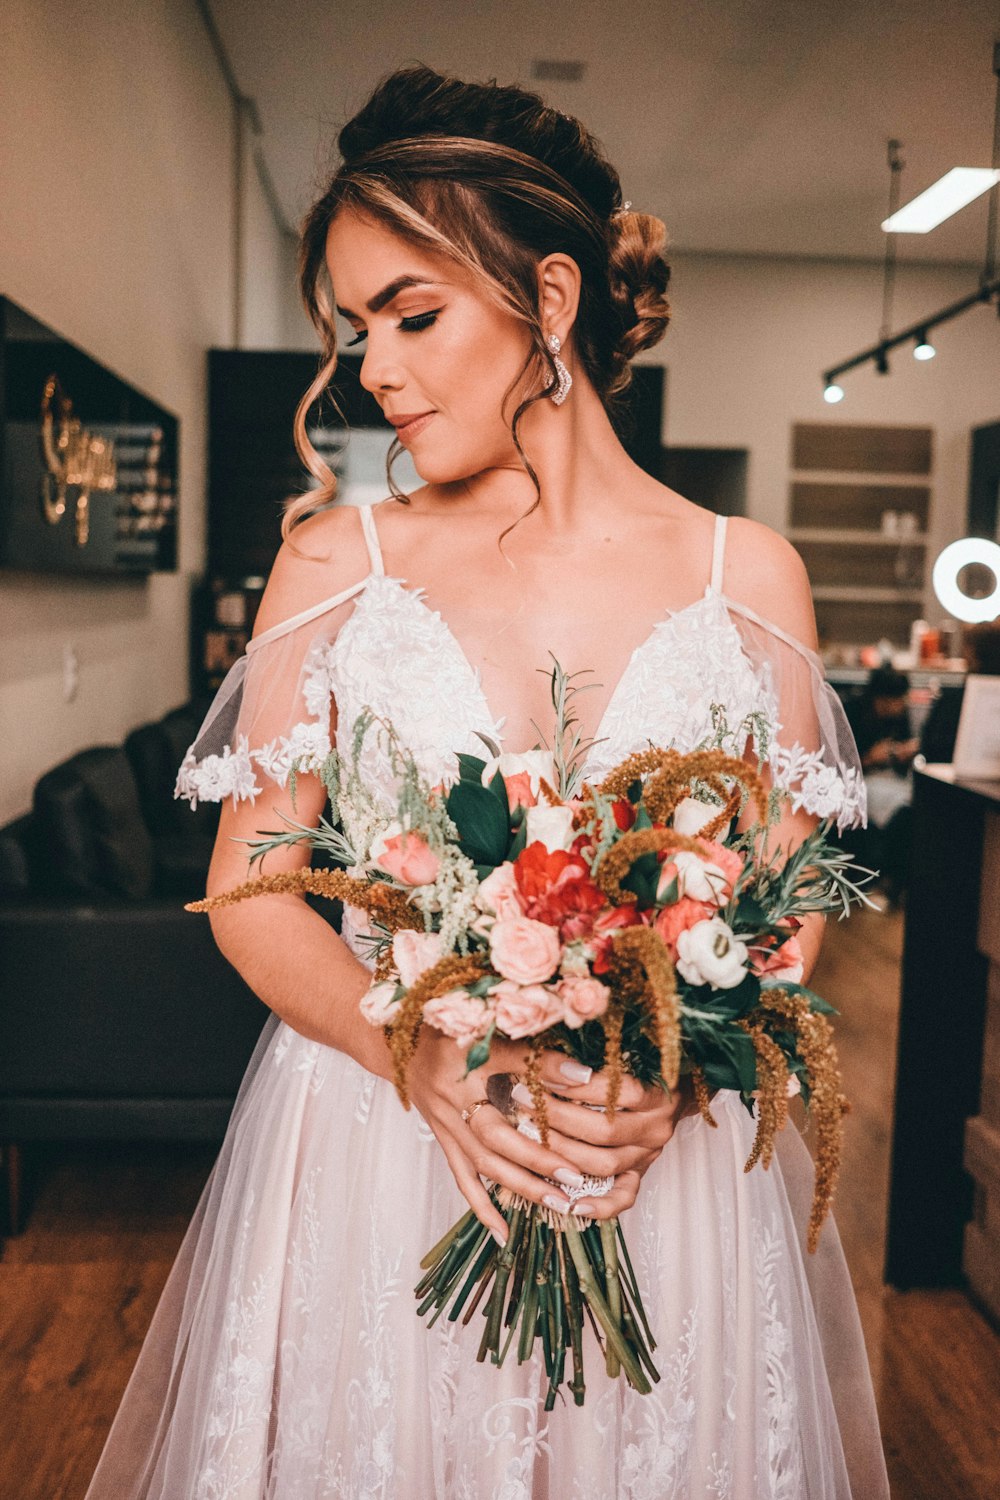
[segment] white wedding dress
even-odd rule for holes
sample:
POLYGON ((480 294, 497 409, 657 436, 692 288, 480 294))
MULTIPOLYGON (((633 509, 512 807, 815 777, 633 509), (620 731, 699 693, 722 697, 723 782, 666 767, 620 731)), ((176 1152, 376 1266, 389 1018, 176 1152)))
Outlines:
MULTIPOLYGON (((802 1138, 789 1124, 770 1170, 743 1171, 756 1127, 733 1091, 715 1097, 716 1130, 697 1117, 683 1119, 622 1220, 655 1339, 661 1380, 648 1397, 608 1380, 589 1329, 586 1404, 543 1412, 541 1363, 477 1364, 478 1330, 417 1319, 413 1289, 421 1257, 466 1207, 438 1145, 416 1111, 403 1112, 391 1085, 271 1017, 247 1071, 220 1155, 173 1268, 86 1500, 735 1500, 883 1500, 888 1491, 869 1372, 853 1294, 834 1223, 827 1220, 817 1255, 804 1252, 813 1169, 802 1138)), ((178 792, 193 799, 254 796, 284 781, 297 755, 315 769, 329 748, 330 694, 344 735, 364 705, 390 718, 436 780, 454 766, 454 751, 483 751, 476 730, 503 740, 481 682, 448 625, 403 579, 385 577, 371 508, 363 511, 372 571, 352 589, 258 637, 224 684, 178 778, 178 792)), ((589 769, 593 777, 648 740, 690 748, 711 729, 713 703, 724 705, 730 724, 750 724, 758 752, 804 807, 847 823, 864 817, 863 789, 851 735, 817 656, 720 593, 725 522, 718 522, 712 578, 700 600, 663 618, 631 657, 604 713, 589 769)), ((389 769, 372 742, 366 773, 389 796, 389 769)), ((358 944, 348 911, 343 936, 358 944)))

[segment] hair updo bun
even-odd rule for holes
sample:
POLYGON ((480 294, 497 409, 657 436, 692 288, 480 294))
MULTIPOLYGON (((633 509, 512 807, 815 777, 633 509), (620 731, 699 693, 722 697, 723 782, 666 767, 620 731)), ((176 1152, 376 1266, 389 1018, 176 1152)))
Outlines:
POLYGON ((624 388, 630 379, 628 363, 639 351, 655 345, 664 335, 672 313, 666 293, 671 271, 664 255, 668 238, 665 224, 653 215, 623 211, 612 216, 609 228, 609 276, 611 297, 618 307, 625 328, 617 352, 621 364, 623 385, 612 384, 611 391, 624 388))
POLYGON ((306 413, 328 384, 336 364, 336 336, 332 302, 324 283, 326 238, 330 223, 341 207, 359 210, 426 249, 449 256, 482 281, 488 293, 531 329, 538 386, 513 415, 512 435, 527 469, 535 478, 518 439, 518 423, 527 406, 543 397, 556 374, 539 317, 537 262, 557 251, 573 257, 581 272, 580 302, 572 333, 578 359, 617 427, 624 411, 620 398, 631 382, 630 359, 663 336, 671 314, 665 294, 670 272, 664 257, 666 230, 656 217, 624 211, 619 177, 597 141, 578 120, 546 106, 538 95, 518 87, 465 82, 417 65, 390 74, 342 130, 338 142, 342 163, 304 221, 300 257, 302 298, 324 344, 324 366, 301 402, 296 419, 296 440, 301 456, 322 487, 289 508, 285 530, 307 505, 333 497, 334 478, 307 439, 306 413))

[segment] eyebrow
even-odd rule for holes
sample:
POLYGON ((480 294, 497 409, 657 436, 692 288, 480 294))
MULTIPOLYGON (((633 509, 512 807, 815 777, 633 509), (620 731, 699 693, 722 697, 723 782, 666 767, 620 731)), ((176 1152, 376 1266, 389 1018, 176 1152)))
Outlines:
MULTIPOLYGON (((436 284, 423 277, 415 275, 401 275, 388 284, 365 304, 370 313, 377 313, 387 305, 403 290, 419 286, 430 286, 436 284)), ((337 312, 347 318, 356 316, 351 310, 337 304, 337 312)))

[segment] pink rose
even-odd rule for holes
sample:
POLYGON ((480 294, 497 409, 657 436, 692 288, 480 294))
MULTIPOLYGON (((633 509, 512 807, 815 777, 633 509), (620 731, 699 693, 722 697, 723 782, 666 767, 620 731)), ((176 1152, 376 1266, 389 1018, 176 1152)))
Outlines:
POLYGON ((604 1013, 608 1005, 609 991, 606 985, 591 977, 565 977, 555 987, 564 1007, 563 1020, 566 1025, 574 1029, 604 1013))
POLYGON ((360 1004, 361 1013, 372 1026, 386 1026, 397 1012, 399 1002, 394 1002, 393 997, 397 988, 395 982, 385 981, 373 985, 362 998, 360 1004))
POLYGON ((750 945, 750 962, 753 972, 760 976, 766 975, 771 981, 780 980, 796 983, 801 982, 804 971, 804 956, 797 936, 793 935, 777 948, 767 949, 755 944, 750 945))
POLYGON ((440 859, 431 849, 423 837, 413 832, 403 830, 398 823, 392 823, 373 843, 370 850, 370 859, 380 870, 405 885, 416 886, 430 884, 436 877, 440 867, 440 859))
POLYGON ((561 1021, 564 1015, 564 1002, 556 990, 537 983, 520 985, 504 980, 491 991, 496 1007, 495 1012, 497 1027, 504 1035, 513 1040, 536 1035, 561 1021))
POLYGON ((561 947, 557 929, 547 924, 522 916, 516 916, 499 920, 494 924, 490 934, 491 958, 496 969, 505 978, 523 985, 539 983, 552 975, 559 962, 561 947))
POLYGON ((744 858, 740 853, 717 841, 699 838, 699 844, 705 849, 707 858, 721 869, 731 890, 743 869, 744 858))
POLYGON ((423 1009, 423 1017, 426 1022, 453 1039, 464 1051, 485 1035, 493 1017, 493 1009, 480 998, 473 998, 465 989, 454 989, 427 1002, 423 1009))
POLYGON ((434 966, 444 954, 440 934, 406 930, 394 934, 392 945, 394 963, 401 983, 409 988, 419 976, 434 966))
POLYGON ((677 955, 677 942, 681 933, 688 930, 701 921, 712 916, 717 909, 714 903, 694 900, 690 897, 681 897, 679 900, 665 907, 656 918, 655 929, 668 949, 672 958, 676 963, 677 955))
POLYGON ((491 911, 501 920, 524 915, 519 895, 513 863, 505 862, 493 870, 489 876, 480 884, 477 896, 477 905, 491 911))

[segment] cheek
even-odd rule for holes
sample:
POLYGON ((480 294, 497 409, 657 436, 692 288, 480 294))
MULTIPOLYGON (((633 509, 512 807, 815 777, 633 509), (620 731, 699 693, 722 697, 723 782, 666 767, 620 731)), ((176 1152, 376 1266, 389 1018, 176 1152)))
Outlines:
POLYGON ((507 416, 502 412, 507 391, 520 374, 530 345, 528 336, 508 321, 480 316, 472 318, 455 317, 442 331, 442 339, 435 349, 435 374, 447 396, 442 402, 447 409, 468 419, 472 417, 480 433, 501 427, 507 432, 517 401, 507 402, 507 416))

